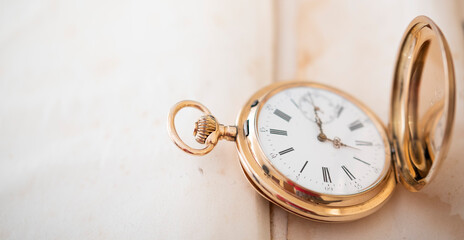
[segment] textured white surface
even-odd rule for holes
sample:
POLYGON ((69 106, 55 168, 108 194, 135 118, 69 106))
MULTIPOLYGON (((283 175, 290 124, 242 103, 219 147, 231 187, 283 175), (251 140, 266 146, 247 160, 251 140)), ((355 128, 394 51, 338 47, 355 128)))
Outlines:
MULTIPOLYGON (((190 157, 176 148, 167 136, 166 121, 169 108, 177 101, 188 98, 204 102, 222 122, 232 124, 241 105, 257 89, 271 82, 272 66, 272 5, 267 1, 66 1, 0 1, 0 239, 269 239, 269 204, 254 192, 243 177, 233 143, 222 143, 208 156, 202 158, 190 157)), ((193 118, 179 120, 180 125, 193 127, 193 118)))
MULTIPOLYGON (((0 239, 269 239, 270 231, 276 239, 362 239, 371 238, 400 239, 464 239, 464 178, 462 174, 464 141, 460 139, 464 131, 464 42, 461 22, 464 18, 463 1, 296 1, 278 0, 274 10, 272 1, 65 1, 16 1, 0 1, 0 239), (166 133, 166 115, 171 105, 182 99, 196 99, 206 104, 223 123, 233 123, 242 103, 255 91, 275 78, 312 80, 339 87, 365 101, 386 123, 393 67, 400 38, 409 21, 418 14, 426 14, 433 18, 443 30, 453 51, 458 84, 458 101, 455 134, 449 157, 434 182, 422 193, 412 194, 400 187, 385 207, 370 217, 348 224, 320 224, 297 218, 268 203, 253 191, 241 173, 233 143, 222 143, 210 154, 201 158, 185 155, 172 144, 166 133), (269 208, 273 217, 270 225, 269 208)), ((179 114, 179 125, 190 128, 193 115, 179 114)))
POLYGON ((277 13, 279 26, 277 30, 277 62, 279 79, 306 79, 323 83, 342 89, 365 103, 386 123, 388 119, 389 102, 395 59, 402 35, 410 21, 417 15, 426 15, 432 18, 442 29, 450 45, 455 63, 457 87, 457 109, 454 134, 449 156, 443 164, 437 177, 422 193, 410 193, 400 185, 389 202, 379 211, 364 219, 350 223, 332 225, 311 222, 291 215, 287 218, 274 212, 283 210, 274 208, 273 226, 278 229, 271 229, 275 236, 286 234, 289 239, 464 239, 464 177, 462 173, 464 166, 462 159, 464 143, 461 138, 464 133, 464 32, 461 23, 464 19, 464 1, 357 1, 279 1, 282 10, 277 13))

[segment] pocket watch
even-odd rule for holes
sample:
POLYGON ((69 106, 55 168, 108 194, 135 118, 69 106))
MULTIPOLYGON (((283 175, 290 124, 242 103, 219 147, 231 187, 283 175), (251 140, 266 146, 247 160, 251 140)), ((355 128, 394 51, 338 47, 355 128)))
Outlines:
POLYGON ((351 221, 367 216, 378 209, 388 200, 397 184, 401 183, 412 192, 420 191, 432 179, 448 150, 455 112, 455 78, 450 50, 442 33, 435 23, 425 16, 419 16, 412 21, 403 37, 396 63, 391 99, 391 106, 388 128, 384 126, 377 116, 361 102, 348 94, 333 87, 313 82, 297 81, 275 83, 256 92, 245 104, 238 115, 236 126, 221 125, 205 106, 195 101, 181 101, 172 108, 168 117, 168 130, 174 143, 185 152, 195 155, 208 154, 221 139, 235 141, 242 169, 247 179, 259 194, 289 212, 308 219, 324 222, 336 222, 351 221), (194 139, 205 146, 201 149, 193 148, 184 143, 176 131, 174 119, 179 110, 186 107, 194 107, 205 114, 194 124, 194 139))

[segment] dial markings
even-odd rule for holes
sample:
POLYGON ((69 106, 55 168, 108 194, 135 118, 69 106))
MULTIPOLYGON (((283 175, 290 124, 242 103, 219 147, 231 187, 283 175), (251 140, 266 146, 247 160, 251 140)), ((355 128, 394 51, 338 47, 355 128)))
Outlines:
POLYGON ((372 146, 373 144, 372 142, 368 141, 355 140, 355 144, 359 146, 372 146))
POLYGON ((270 129, 270 134, 280 135, 285 136, 287 136, 287 132, 286 130, 270 129))
POLYGON ((254 123, 259 139, 259 143, 266 157, 275 168, 294 182, 312 191, 324 194, 348 195, 366 191, 375 185, 385 171, 383 171, 386 163, 383 149, 384 145, 381 136, 381 132, 366 113, 349 99, 345 99, 329 90, 307 87, 293 87, 276 93, 265 101, 260 101, 257 106, 263 105, 254 123), (323 130, 328 134, 327 139, 341 138, 346 145, 358 150, 354 152, 341 150, 333 147, 331 142, 320 143, 318 136, 319 131, 315 122, 315 108, 322 121, 323 130), (318 147, 323 143, 328 147, 318 147), (334 161, 328 162, 324 159, 331 159, 334 161))
POLYGON ((343 165, 341 167, 348 176, 350 179, 351 180, 352 180, 356 179, 354 175, 343 165))
POLYGON ((368 163, 356 157, 353 157, 354 159, 359 161, 365 164, 370 166, 370 163, 368 163))
POLYGON ((349 129, 352 131, 354 131, 358 129, 363 127, 364 126, 362 122, 359 120, 357 120, 355 121, 350 124, 349 125, 349 129))
POLYGON ((294 104, 297 109, 300 109, 299 105, 291 98, 290 101, 294 104))
POLYGON ((323 177, 323 181, 327 183, 329 182, 332 183, 329 171, 327 167, 322 167, 323 177))
POLYGON ((337 118, 339 118, 341 114, 344 109, 344 107, 343 106, 339 106, 338 109, 337 114, 337 118))
POLYGON ((283 155, 290 152, 294 151, 293 147, 291 147, 289 148, 279 152, 279 155, 283 155))
POLYGON ((302 172, 306 166, 308 162, 307 160, 301 169, 300 172, 301 174, 302 172))
POLYGON ((274 114, 286 121, 289 122, 291 118, 291 116, 290 116, 278 109, 275 109, 274 114))

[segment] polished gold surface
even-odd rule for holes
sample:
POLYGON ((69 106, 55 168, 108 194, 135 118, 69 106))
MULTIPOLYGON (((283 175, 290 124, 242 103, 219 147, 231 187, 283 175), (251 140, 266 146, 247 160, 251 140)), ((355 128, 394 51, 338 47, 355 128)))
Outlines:
POLYGON ((211 115, 211 113, 205 106, 198 102, 189 100, 185 100, 176 104, 172 107, 168 117, 168 131, 171 138, 176 145, 185 152, 194 155, 204 155, 212 151, 219 140, 224 139, 230 141, 234 141, 237 134, 237 128, 234 126, 225 126, 217 122, 215 117, 211 115), (175 127, 175 117, 181 108, 192 107, 202 111, 204 115, 195 123, 194 134, 196 141, 206 145, 204 148, 200 149, 193 148, 187 145, 179 136, 175 127))
POLYGON ((390 124, 392 142, 396 153, 396 167, 399 180, 411 191, 419 191, 430 181, 448 152, 449 142, 453 124, 455 108, 455 81, 453 65, 448 45, 442 33, 431 19, 421 16, 414 19, 403 36, 403 40, 399 51, 394 78, 391 101, 390 124), (440 141, 431 146, 431 139, 437 139, 434 135, 441 135, 440 141), (437 124, 442 117, 442 125, 437 124))
POLYGON ((195 140, 199 143, 201 144, 205 144, 207 139, 217 128, 217 122, 213 115, 204 115, 200 117, 200 118, 196 123, 195 121, 195 126, 193 134, 195 136, 195 140))

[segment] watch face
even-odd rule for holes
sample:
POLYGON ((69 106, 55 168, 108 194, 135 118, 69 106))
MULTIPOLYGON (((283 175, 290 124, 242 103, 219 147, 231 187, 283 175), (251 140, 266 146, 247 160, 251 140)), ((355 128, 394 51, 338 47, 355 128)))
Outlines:
POLYGON ((305 86, 288 88, 274 94, 264 103, 258 112, 257 121, 257 130, 258 140, 265 155, 274 167, 282 174, 295 183, 309 190, 320 193, 334 195, 349 195, 359 193, 370 189, 382 179, 385 173, 384 169, 390 167, 390 163, 386 161, 385 133, 383 128, 375 124, 368 114, 353 102, 333 91, 323 88, 305 86))

